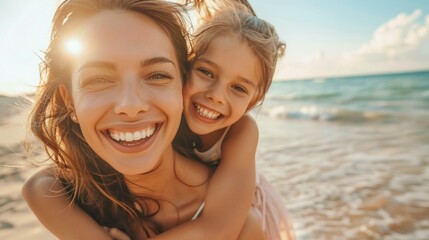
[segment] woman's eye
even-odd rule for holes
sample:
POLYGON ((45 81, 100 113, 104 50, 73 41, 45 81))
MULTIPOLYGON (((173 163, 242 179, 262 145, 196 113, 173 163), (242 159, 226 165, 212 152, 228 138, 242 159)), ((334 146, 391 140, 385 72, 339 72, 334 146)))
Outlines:
POLYGON ((149 79, 157 80, 160 79, 171 79, 173 78, 172 75, 166 72, 154 72, 156 73, 152 73, 149 77, 149 79))
POLYGON ((83 86, 96 86, 106 84, 113 82, 112 79, 107 76, 101 75, 95 75, 97 76, 93 76, 89 77, 83 81, 83 86))
POLYGON ((197 70, 206 76, 210 78, 213 78, 214 76, 212 72, 204 68, 198 68, 197 70))
POLYGON ((243 93, 247 93, 247 89, 239 85, 233 85, 232 88, 237 91, 243 93))

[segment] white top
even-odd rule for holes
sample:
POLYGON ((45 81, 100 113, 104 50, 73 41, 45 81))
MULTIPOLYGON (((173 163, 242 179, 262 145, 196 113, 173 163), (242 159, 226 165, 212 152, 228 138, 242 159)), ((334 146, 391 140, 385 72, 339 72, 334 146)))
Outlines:
POLYGON ((227 127, 224 132, 223 134, 215 144, 209 149, 205 151, 201 152, 194 148, 194 153, 203 161, 207 163, 217 163, 217 162, 221 157, 221 147, 225 136, 229 129, 229 127, 227 127))
POLYGON ((204 208, 205 204, 205 202, 203 202, 194 215, 191 220, 192 221, 196 219, 201 213, 204 208))
MULTIPOLYGON (((207 163, 210 163, 217 164, 219 159, 221 158, 221 146, 225 136, 229 129, 229 128, 230 127, 226 128, 224 132, 217 142, 209 149, 207 151, 201 152, 194 148, 194 153, 203 161, 207 163)), ((197 211, 194 215, 191 220, 195 220, 201 213, 204 208, 205 204, 205 202, 203 202, 197 211)))

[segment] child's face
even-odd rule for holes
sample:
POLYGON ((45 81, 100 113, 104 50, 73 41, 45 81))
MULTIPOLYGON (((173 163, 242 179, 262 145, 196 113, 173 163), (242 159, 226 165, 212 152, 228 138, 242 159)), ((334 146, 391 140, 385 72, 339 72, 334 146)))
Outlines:
POLYGON ((179 67, 173 45, 162 29, 147 17, 120 11, 106 11, 93 16, 82 28, 82 41, 86 47, 84 52, 75 58, 71 91, 73 104, 83 135, 90 146, 96 153, 118 171, 126 175, 132 175, 148 172, 158 165, 165 151, 171 147, 171 142, 177 131, 182 111, 182 88, 179 67))
POLYGON ((204 135, 231 125, 237 121, 247 112, 249 105, 254 98, 257 92, 257 86, 259 85, 260 67, 257 57, 253 53, 247 43, 239 40, 234 35, 227 35, 215 38, 208 47, 207 51, 194 62, 186 85, 183 90, 184 104, 184 111, 185 117, 190 128, 193 132, 199 135, 204 135))

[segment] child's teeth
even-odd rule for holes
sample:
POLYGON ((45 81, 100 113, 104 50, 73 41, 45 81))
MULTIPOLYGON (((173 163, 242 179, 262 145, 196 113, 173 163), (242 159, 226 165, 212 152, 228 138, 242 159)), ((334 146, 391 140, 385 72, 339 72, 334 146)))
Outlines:
POLYGON ((197 111, 198 114, 206 118, 213 119, 217 119, 220 115, 220 113, 214 112, 204 108, 197 104, 195 104, 197 111))

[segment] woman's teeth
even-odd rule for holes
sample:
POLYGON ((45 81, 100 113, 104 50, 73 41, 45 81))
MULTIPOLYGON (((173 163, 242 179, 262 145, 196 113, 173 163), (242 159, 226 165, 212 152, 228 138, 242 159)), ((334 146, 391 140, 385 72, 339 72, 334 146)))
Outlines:
POLYGON ((195 104, 196 110, 199 115, 204 117, 207 118, 212 119, 214 120, 219 118, 221 114, 210 110, 203 107, 197 104, 195 104))
POLYGON ((131 132, 125 132, 113 130, 109 130, 110 137, 114 140, 117 141, 124 141, 129 142, 136 141, 150 137, 154 133, 156 128, 154 124, 153 126, 150 127, 139 131, 131 132))

